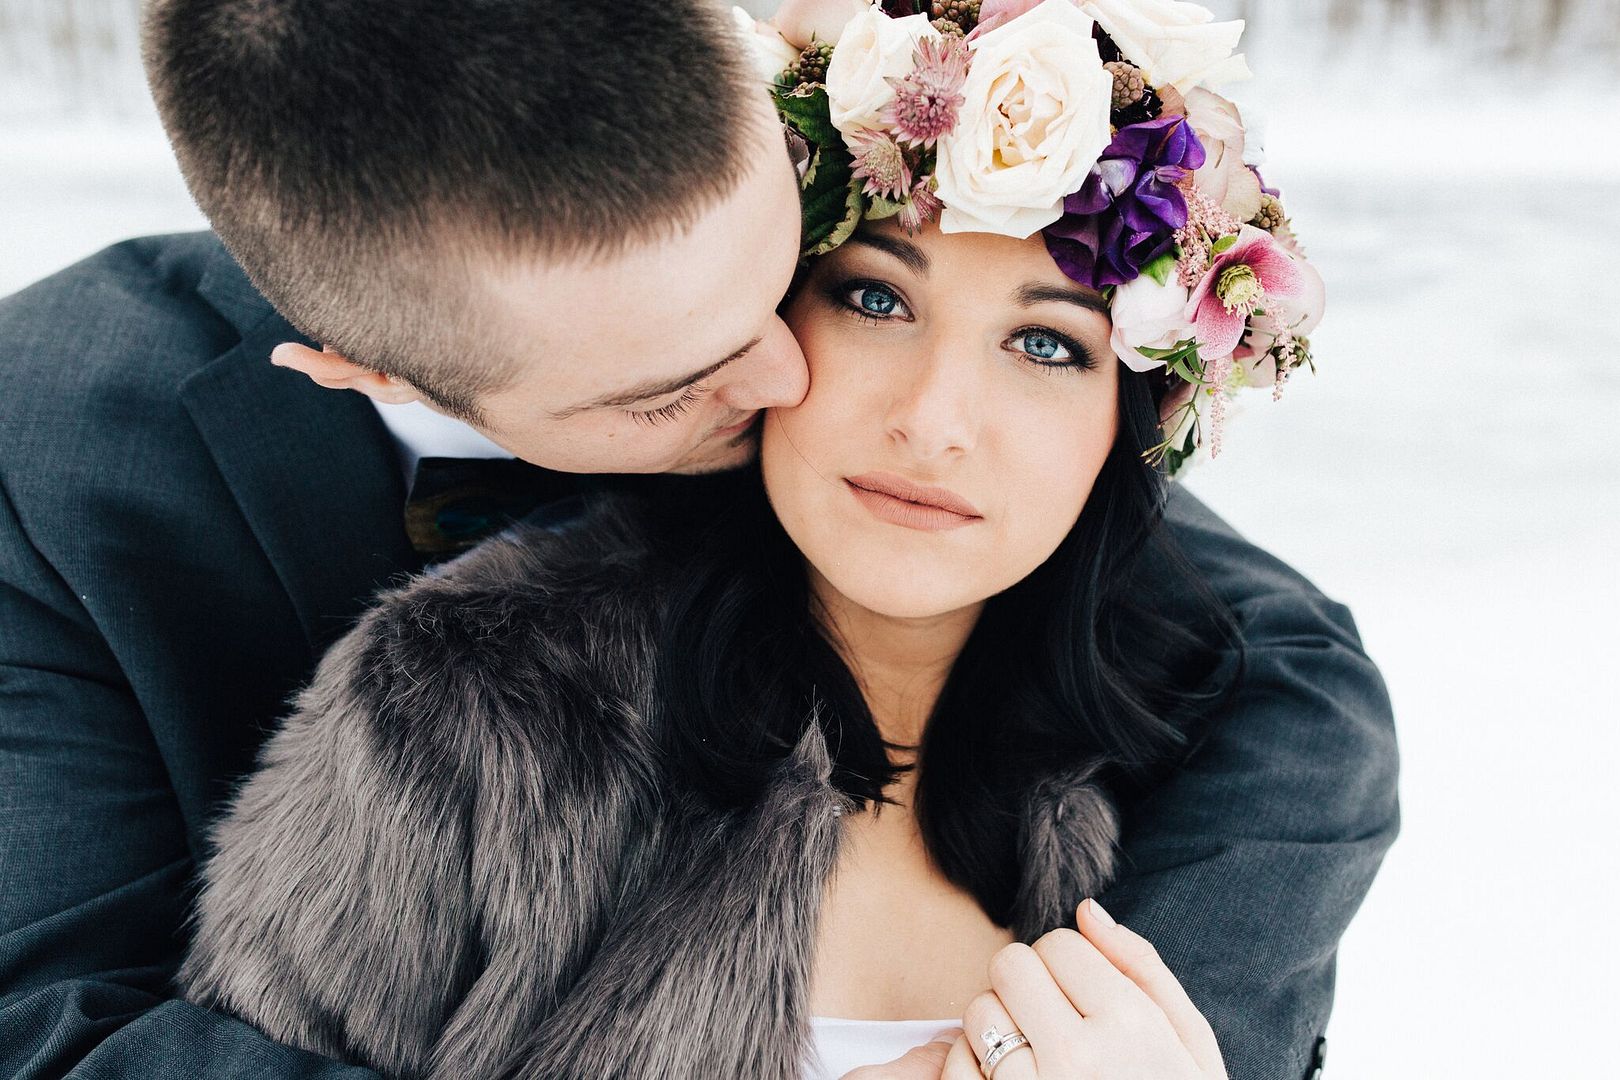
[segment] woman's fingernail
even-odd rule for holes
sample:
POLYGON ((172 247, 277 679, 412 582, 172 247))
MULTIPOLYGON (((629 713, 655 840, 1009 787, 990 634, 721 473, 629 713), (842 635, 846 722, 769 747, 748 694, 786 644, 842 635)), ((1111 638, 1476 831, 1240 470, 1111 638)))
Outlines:
POLYGON ((1093 917, 1105 925, 1110 926, 1116 925, 1115 921, 1103 907, 1099 902, 1094 899, 1088 899, 1086 902, 1090 907, 1093 917))

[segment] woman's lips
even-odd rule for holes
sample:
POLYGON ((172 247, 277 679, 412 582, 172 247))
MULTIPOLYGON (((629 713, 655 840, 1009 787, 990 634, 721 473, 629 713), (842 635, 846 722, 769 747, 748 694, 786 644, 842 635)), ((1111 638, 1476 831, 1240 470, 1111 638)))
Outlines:
POLYGON ((923 531, 938 531, 956 528, 983 520, 976 508, 953 492, 943 488, 919 485, 892 474, 873 473, 845 478, 845 483, 858 502, 876 517, 886 522, 923 531))

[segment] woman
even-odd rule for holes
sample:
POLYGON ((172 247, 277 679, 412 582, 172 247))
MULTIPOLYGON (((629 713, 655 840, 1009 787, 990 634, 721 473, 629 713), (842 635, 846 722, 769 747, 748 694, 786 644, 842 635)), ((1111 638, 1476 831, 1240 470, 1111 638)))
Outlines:
MULTIPOLYGON (((908 197, 871 187, 881 161, 859 149, 844 168, 869 177, 858 213, 817 235, 815 186, 837 170, 834 138, 789 96, 814 100, 817 84, 783 82, 784 115, 819 144, 806 176, 809 235, 819 248, 784 311, 811 364, 809 397, 765 418, 758 472, 602 499, 581 520, 556 529, 521 528, 386 596, 330 654, 220 825, 181 982, 191 1000, 231 1010, 278 1039, 405 1077, 815 1077, 889 1059, 940 1031, 964 1033, 895 1067, 1006 1079, 1098 1075, 1224 1076, 1212 1033, 1153 953, 1086 898, 1110 880, 1116 795, 1168 768, 1219 711, 1240 655, 1230 621, 1176 562, 1158 526, 1165 481, 1150 461, 1193 442, 1161 439, 1160 414, 1192 400, 1172 389, 1198 361, 1197 343, 1146 372, 1120 362, 1119 289, 1105 294, 1048 235, 935 225, 931 180, 953 148, 903 148, 908 197)), ((1199 255, 1228 300, 1250 278, 1226 273, 1256 240, 1235 227, 1199 255)), ((1050 2, 975 39, 975 71, 1021 28, 1051 42, 1050 2)), ((1285 299, 1284 274, 1251 254, 1249 277, 1285 299)), ((1155 136, 1189 131, 1161 101, 1155 136)), ((1097 157, 1071 178, 1079 194, 1097 157)), ((914 72, 935 61, 919 45, 914 72)))
MULTIPOLYGON (((1115 825, 1107 790, 1170 758, 1182 728, 1214 703, 1195 691, 1217 665, 1221 636, 1135 608, 1131 569, 1153 530, 1162 481, 1140 458, 1158 429, 1149 377, 1125 369, 1108 354, 1109 320, 1093 296, 1066 282, 1039 243, 877 224, 814 264, 786 311, 811 366, 812 390, 802 406, 767 417, 759 473, 682 486, 679 499, 652 506, 619 496, 563 531, 515 532, 388 596, 330 655, 221 827, 183 980, 192 999, 228 1008, 279 1038, 402 1075, 658 1076, 794 1076, 805 1018, 922 1019, 967 1031, 1064 1029, 1036 986, 998 1012, 986 971, 1036 959, 1023 945, 1068 922, 1077 904, 1108 881, 1115 825)), ((1087 955, 1055 961, 1051 980, 1089 972, 1087 955)), ((1029 1073, 1014 1054, 997 1075, 1029 1073)))

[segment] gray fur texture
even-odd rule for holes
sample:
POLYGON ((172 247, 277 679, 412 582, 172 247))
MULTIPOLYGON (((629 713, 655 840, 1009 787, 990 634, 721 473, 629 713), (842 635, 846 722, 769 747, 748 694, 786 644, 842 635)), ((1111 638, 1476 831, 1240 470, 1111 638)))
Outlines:
MULTIPOLYGON (((188 1000, 237 1015, 278 1040, 404 1079, 446 1080, 703 1077, 787 1080, 798 1076, 808 1036, 808 991, 823 885, 836 864, 845 797, 832 785, 828 746, 814 721, 755 807, 724 814, 668 789, 656 747, 651 677, 659 583, 633 515, 609 499, 582 522, 561 530, 517 529, 385 596, 329 654, 215 827, 179 985, 188 1000)), ((1084 770, 1038 784, 1027 798, 1015 932, 1026 941, 1071 920, 1074 906, 1111 877, 1117 825, 1112 807, 1084 770)))

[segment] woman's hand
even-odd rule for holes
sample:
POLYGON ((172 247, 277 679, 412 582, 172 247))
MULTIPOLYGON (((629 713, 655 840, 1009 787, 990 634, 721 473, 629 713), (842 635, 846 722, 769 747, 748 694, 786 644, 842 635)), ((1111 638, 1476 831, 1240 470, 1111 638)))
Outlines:
POLYGON ((1085 901, 1077 911, 1078 932, 1059 928, 1041 937, 1032 947, 1014 943, 1002 949, 989 962, 991 989, 975 998, 964 1013, 964 1032, 948 1053, 940 1080, 979 1080, 986 1048, 979 1034, 994 1025, 1003 1035, 1017 1029, 1029 1044, 1004 1056, 993 1072, 995 1080, 1226 1080, 1225 1068, 1212 1030, 1147 940, 1116 924, 1094 900, 1085 901))
POLYGON ((940 1080, 942 1070, 955 1039, 950 1036, 941 1036, 930 1042, 914 1047, 896 1060, 882 1064, 862 1066, 846 1073, 840 1080, 940 1080))

